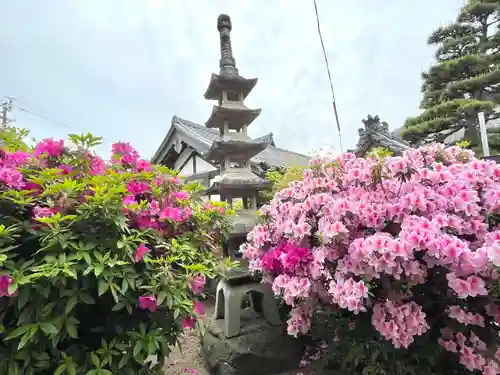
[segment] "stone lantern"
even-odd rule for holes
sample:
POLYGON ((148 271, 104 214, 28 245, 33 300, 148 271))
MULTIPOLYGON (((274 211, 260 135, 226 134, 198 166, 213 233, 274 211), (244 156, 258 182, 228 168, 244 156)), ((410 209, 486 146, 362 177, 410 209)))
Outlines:
MULTIPOLYGON (((241 198, 242 206, 232 218, 232 229, 224 250, 225 256, 229 256, 232 260, 242 260, 239 251, 240 246, 246 239, 246 235, 257 222, 257 193, 268 186, 269 182, 252 172, 250 159, 265 149, 268 144, 265 140, 252 140, 247 133, 248 126, 260 115, 261 109, 251 109, 245 106, 244 101, 257 82, 257 78, 248 79, 239 75, 232 52, 230 34, 232 27, 230 17, 222 13, 218 18, 217 25, 220 37, 220 47, 221 53, 219 74, 212 74, 209 85, 204 95, 205 99, 218 101, 205 125, 219 130, 219 139, 214 141, 206 156, 210 160, 218 160, 220 168, 220 177, 207 189, 206 194, 219 194, 222 201, 227 202, 232 208, 234 201, 241 198)), ((259 309, 270 324, 277 325, 281 324, 276 304, 271 291, 267 286, 252 278, 243 261, 241 267, 234 272, 228 274, 217 286, 215 319, 225 318, 225 333, 227 337, 237 336, 240 331, 240 306, 245 295, 249 294, 251 303, 258 301, 259 309)))

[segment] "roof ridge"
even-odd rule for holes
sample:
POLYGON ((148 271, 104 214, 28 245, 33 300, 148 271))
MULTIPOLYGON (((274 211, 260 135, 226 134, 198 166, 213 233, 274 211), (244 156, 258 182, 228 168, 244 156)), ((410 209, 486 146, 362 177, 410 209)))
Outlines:
POLYGON ((215 130, 194 122, 184 119, 175 115, 174 115, 172 119, 172 122, 178 122, 183 123, 190 126, 196 127, 201 129, 208 130, 212 132, 215 132, 215 130))
POLYGON ((300 156, 310 158, 310 157, 304 154, 287 149, 286 149, 279 147, 271 145, 267 146, 270 147, 290 153, 300 156))

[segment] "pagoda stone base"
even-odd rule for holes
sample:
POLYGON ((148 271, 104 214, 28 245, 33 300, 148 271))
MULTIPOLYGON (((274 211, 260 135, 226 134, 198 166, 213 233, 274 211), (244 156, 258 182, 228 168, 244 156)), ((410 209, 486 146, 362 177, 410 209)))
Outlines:
POLYGON ((205 334, 201 340, 201 351, 205 361, 207 370, 213 375, 263 375, 278 374, 292 370, 297 370, 305 348, 302 342, 287 334, 285 326, 271 326, 250 308, 241 311, 241 330, 239 336, 227 338, 224 333, 224 320, 219 319, 210 321, 205 334))

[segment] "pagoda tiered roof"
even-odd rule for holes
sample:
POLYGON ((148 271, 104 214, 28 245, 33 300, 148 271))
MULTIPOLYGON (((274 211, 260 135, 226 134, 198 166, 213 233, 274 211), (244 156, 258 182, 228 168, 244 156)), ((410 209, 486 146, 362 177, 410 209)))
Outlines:
POLYGON ((218 74, 212 73, 209 85, 204 95, 205 99, 210 100, 217 100, 221 97, 223 89, 224 90, 232 91, 237 92, 241 92, 243 95, 244 100, 255 86, 258 80, 257 78, 248 79, 243 77, 238 74, 218 74))
POLYGON ((214 160, 218 160, 222 159, 228 155, 232 156, 236 159, 247 158, 251 158, 261 152, 269 146, 269 142, 267 140, 258 138, 258 139, 253 140, 243 133, 239 132, 232 132, 223 135, 220 139, 214 140, 212 146, 206 156, 209 159, 214 160))
POLYGON ((211 114, 205 125, 210 128, 219 128, 223 126, 225 122, 227 122, 229 129, 236 130, 240 129, 244 125, 249 126, 260 114, 262 109, 250 109, 244 105, 236 102, 225 103, 223 106, 214 106, 211 114))
POLYGON ((247 195, 251 192, 264 189, 270 186, 271 182, 258 176, 250 171, 243 168, 232 168, 225 171, 221 174, 219 179, 205 192, 208 194, 219 194, 223 195, 228 194, 235 196, 243 196, 247 195))

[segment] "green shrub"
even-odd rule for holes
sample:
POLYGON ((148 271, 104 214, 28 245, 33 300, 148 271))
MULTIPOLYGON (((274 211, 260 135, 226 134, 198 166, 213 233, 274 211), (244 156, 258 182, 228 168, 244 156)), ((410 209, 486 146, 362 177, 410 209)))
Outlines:
POLYGON ((302 172, 307 167, 291 167, 289 168, 277 169, 269 170, 266 174, 266 179, 270 181, 271 183, 270 187, 266 190, 261 193, 261 200, 268 201, 272 199, 277 192, 282 190, 287 187, 290 182, 302 180, 303 179, 302 172))
POLYGON ((89 375, 160 374, 163 361, 182 329, 194 327, 203 311, 199 302, 205 278, 214 277, 219 270, 218 258, 214 255, 228 230, 223 208, 204 204, 189 187, 183 187, 174 173, 163 167, 151 165, 126 143, 114 143, 111 161, 107 162, 89 151, 101 141, 91 135, 69 135, 76 150, 68 150, 61 141, 43 140, 31 150, 10 130, 2 134, 3 149, 0 156, 0 374, 89 375), (151 355, 159 357, 159 364, 150 370, 144 361, 151 355))

